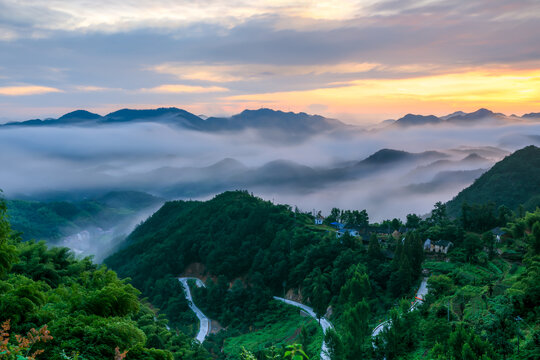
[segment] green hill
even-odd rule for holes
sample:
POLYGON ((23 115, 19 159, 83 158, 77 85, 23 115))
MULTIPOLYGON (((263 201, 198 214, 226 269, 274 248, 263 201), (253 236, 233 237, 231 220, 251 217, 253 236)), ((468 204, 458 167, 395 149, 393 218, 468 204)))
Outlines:
POLYGON ((50 201, 6 200, 11 225, 14 230, 20 232, 23 240, 43 240, 51 244, 57 244, 61 238, 75 234, 89 228, 99 228, 106 231, 131 221, 140 212, 158 206, 164 200, 145 193, 125 191, 123 192, 111 192, 97 198, 77 201, 50 201))
MULTIPOLYGON (((263 252, 276 242, 276 238, 281 243, 282 238, 291 232, 295 224, 295 215, 288 206, 282 205, 277 206, 250 195, 246 192, 225 192, 206 202, 190 201, 176 201, 168 202, 157 212, 137 228, 127 239, 125 248, 107 259, 106 263, 125 275, 130 276, 139 288, 145 289, 149 278, 160 278, 167 274, 180 275, 188 265, 195 262, 204 264, 209 273, 213 275, 225 275, 230 279, 260 270, 261 261, 259 252, 263 252)), ((273 276, 278 278, 277 288, 281 286, 281 280, 286 274, 283 270, 273 276)), ((286 259, 272 259, 272 264, 276 266, 286 259)), ((302 220, 306 221, 305 215, 298 215, 302 220)))
POLYGON ((479 178, 470 186, 462 191, 453 199, 447 203, 447 210, 450 215, 455 216, 459 216, 463 202, 470 204, 483 204, 491 202, 498 206, 504 205, 515 211, 522 204, 526 210, 534 210, 540 203, 540 148, 531 145, 515 152, 496 164, 479 178))
MULTIPOLYGON (((48 248, 45 242, 22 241, 12 231, 8 222, 5 203, 0 199, 0 359, 41 359, 57 360, 66 359, 94 360, 111 359, 142 360, 208 359, 208 353, 181 331, 168 331, 166 320, 144 300, 139 299, 140 292, 125 279, 119 279, 115 273, 105 267, 93 264, 90 258, 77 259, 67 248, 54 247, 48 248), (126 350, 127 356, 121 355, 126 350)), ((186 300, 180 299, 175 306, 177 310, 193 318, 186 300)), ((168 285, 170 291, 182 293, 181 285, 176 281, 168 285)))

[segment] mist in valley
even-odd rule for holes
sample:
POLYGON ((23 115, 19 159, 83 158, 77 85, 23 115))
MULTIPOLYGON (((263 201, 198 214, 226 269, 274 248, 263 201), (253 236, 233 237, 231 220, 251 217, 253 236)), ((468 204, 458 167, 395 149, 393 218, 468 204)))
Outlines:
POLYGON ((322 135, 313 134, 295 142, 267 139, 265 131, 253 130, 213 133, 206 133, 153 122, 95 127, 27 127, 0 128, 0 160, 3 165, 0 183, 7 197, 37 197, 63 193, 82 196, 95 192, 114 190, 139 190, 168 198, 206 198, 224 190, 240 188, 249 190, 263 197, 291 203, 305 209, 314 207, 323 211, 335 206, 369 209, 375 218, 405 215, 402 210, 423 213, 433 205, 431 199, 425 204, 420 200, 398 206, 371 201, 390 195, 404 198, 415 197, 424 191, 424 196, 446 200, 474 179, 467 180, 467 172, 462 173, 462 181, 454 186, 432 186, 432 190, 406 186, 440 181, 440 173, 486 169, 511 152, 526 145, 540 143, 540 124, 520 124, 501 126, 390 128, 385 130, 369 131, 357 127, 322 135), (358 172, 346 171, 381 149, 394 149, 418 154, 428 151, 438 152, 430 155, 407 158, 374 159, 371 167, 358 172))
MULTIPOLYGON (((524 123, 495 126, 428 126, 404 128, 389 127, 375 130, 353 127, 320 133, 292 134, 274 128, 271 135, 264 129, 245 129, 234 131, 206 132, 186 129, 160 122, 138 122, 95 126, 0 127, 0 183, 6 198, 40 200, 81 200, 111 191, 141 191, 166 199, 208 199, 225 190, 245 189, 265 199, 278 203, 287 203, 304 211, 321 210, 325 215, 333 206, 345 209, 367 209, 371 222, 395 217, 403 219, 407 213, 427 214, 437 201, 448 201, 506 155, 527 145, 540 143, 540 124, 524 123)), ((64 237, 59 244, 71 247, 81 254, 96 254, 98 261, 114 249, 135 226, 159 207, 155 206, 136 213, 128 220, 107 229, 88 228, 64 237)))

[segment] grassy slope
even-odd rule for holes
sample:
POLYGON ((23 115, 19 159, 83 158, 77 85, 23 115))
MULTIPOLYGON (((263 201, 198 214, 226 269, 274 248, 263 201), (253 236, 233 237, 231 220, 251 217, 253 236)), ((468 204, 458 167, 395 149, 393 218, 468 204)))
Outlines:
POLYGON ((316 359, 320 351, 323 339, 322 330, 315 319, 301 314, 299 310, 283 305, 278 312, 266 317, 254 325, 253 331, 239 336, 227 338, 224 344, 224 352, 234 360, 243 347, 253 352, 272 346, 280 347, 283 345, 288 345, 299 341, 300 330, 304 326, 310 335, 307 347, 307 353, 313 355, 310 359, 316 359))

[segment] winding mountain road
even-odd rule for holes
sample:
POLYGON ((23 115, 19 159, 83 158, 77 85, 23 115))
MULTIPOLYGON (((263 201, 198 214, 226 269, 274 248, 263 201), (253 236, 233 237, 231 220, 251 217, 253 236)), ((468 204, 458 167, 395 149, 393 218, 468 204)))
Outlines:
MULTIPOLYGON (((312 317, 318 319, 312 308, 298 302, 297 302, 279 297, 273 296, 274 299, 296 307, 301 309, 312 317)), ((331 360, 328 352, 328 347, 327 343, 323 340, 320 357, 321 360, 331 360)), ((323 330, 323 334, 326 334, 327 330, 333 328, 333 326, 324 316, 320 320, 320 324, 323 330)))
POLYGON ((189 302, 189 306, 194 313, 195 313, 199 320, 200 325, 198 335, 197 333, 196 339, 202 344, 210 331, 210 321, 208 317, 194 304, 188 283, 188 280, 195 280, 197 287, 205 287, 204 283, 200 279, 191 277, 183 277, 178 279, 182 285, 185 291, 186 298, 189 302))
MULTIPOLYGON (((182 285, 185 291, 185 295, 191 309, 195 313, 199 320, 200 324, 199 331, 196 338, 201 344, 203 342, 210 331, 210 319, 194 304, 187 280, 195 280, 197 287, 205 287, 204 283, 200 279, 192 277, 182 277, 178 279, 182 285)), ((299 308, 301 309, 310 316, 316 319, 318 319, 312 308, 298 302, 278 297, 274 297, 274 299, 299 308)), ((330 360, 328 353, 328 345, 323 340, 320 357, 321 360, 330 360)), ((333 326, 324 316, 319 322, 325 334, 328 329, 333 328, 333 326)))
MULTIPOLYGON (((416 293, 415 300, 409 309, 409 311, 415 310, 417 306, 423 302, 428 292, 427 283, 428 278, 424 278, 422 281, 418 290, 416 293)), ((373 331, 371 336, 374 338, 380 334, 385 328, 391 325, 391 321, 387 320, 378 325, 373 331)))

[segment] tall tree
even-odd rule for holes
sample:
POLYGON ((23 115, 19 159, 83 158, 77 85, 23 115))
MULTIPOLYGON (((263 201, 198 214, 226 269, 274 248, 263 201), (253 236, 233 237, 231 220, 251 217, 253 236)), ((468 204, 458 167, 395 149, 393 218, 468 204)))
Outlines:
POLYGON ((379 262, 383 259, 383 255, 377 235, 373 232, 370 236, 367 255, 368 253, 368 261, 372 262, 379 262))
POLYGON ((447 218, 446 205, 441 202, 437 202, 434 206, 434 208, 432 211, 430 219, 432 223, 439 224, 448 219, 447 218))
POLYGON ((341 289, 340 294, 340 302, 343 304, 354 304, 368 298, 371 292, 371 287, 368 275, 364 273, 360 270, 359 266, 354 265, 347 271, 348 279, 344 285, 341 289))
POLYGON ((483 244, 487 249, 489 258, 491 259, 494 257, 495 253, 495 238, 494 234, 490 231, 486 231, 482 236, 482 240, 483 244))
POLYGON ((540 254, 540 221, 536 221, 532 227, 532 229, 530 237, 530 247, 533 254, 536 255, 540 254))
POLYGON ((306 280, 310 288, 310 292, 311 302, 313 306, 314 311, 316 315, 319 320, 326 312, 331 296, 329 288, 329 276, 321 271, 317 266, 306 280))
POLYGON ((421 220, 421 219, 418 215, 414 214, 408 214, 406 217, 406 224, 405 226, 410 229, 415 229, 419 227, 421 220))
POLYGON ((2 277, 8 273, 11 268, 13 263, 17 260, 16 250, 15 246, 11 243, 11 239, 12 233, 10 225, 7 219, 7 209, 4 201, 0 198, 0 277, 2 277))
POLYGON ((354 360, 364 358, 366 354, 370 349, 369 343, 369 323, 368 321, 370 312, 368 304, 366 300, 363 300, 355 304, 351 304, 344 312, 342 319, 344 338, 344 342, 347 346, 347 360, 354 360))

